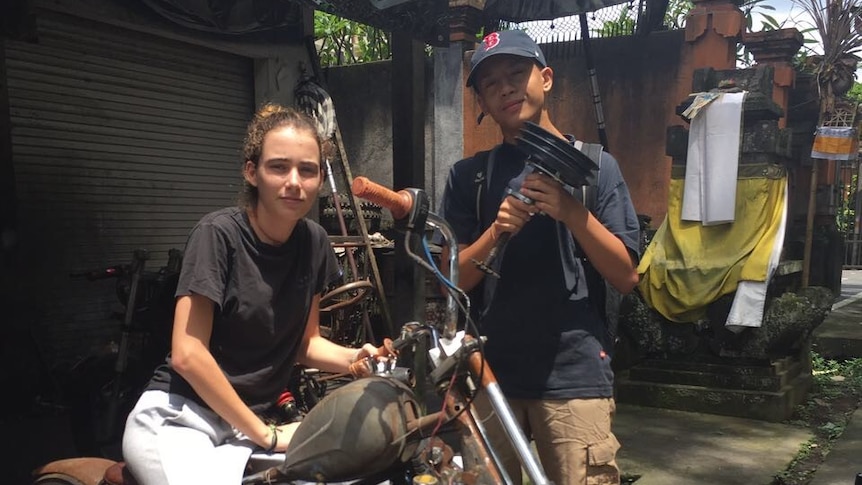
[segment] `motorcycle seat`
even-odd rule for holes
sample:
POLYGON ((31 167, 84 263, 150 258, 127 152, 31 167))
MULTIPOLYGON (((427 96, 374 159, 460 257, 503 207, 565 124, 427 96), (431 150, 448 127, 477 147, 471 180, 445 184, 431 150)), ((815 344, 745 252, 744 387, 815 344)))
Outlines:
MULTIPOLYGON (((124 460, 113 464, 105 470, 103 478, 99 485, 139 485, 127 468, 124 460)), ((280 464, 284 461, 284 453, 278 453, 270 455, 261 453, 254 453, 250 459, 250 468, 255 471, 259 471, 272 466, 276 466, 280 464)))
POLYGON ((101 485, 137 485, 137 482, 128 470, 124 461, 120 461, 109 467, 105 472, 101 485))

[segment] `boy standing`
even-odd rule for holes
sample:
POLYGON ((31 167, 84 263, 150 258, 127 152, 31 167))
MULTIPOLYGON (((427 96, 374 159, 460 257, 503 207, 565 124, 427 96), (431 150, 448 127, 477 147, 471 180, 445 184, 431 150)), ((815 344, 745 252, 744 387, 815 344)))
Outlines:
MULTIPOLYGON (((460 242, 460 286, 476 295, 491 277, 480 271, 471 260, 484 261, 502 233, 512 233, 500 258, 500 279, 493 282, 494 291, 484 291, 483 312, 480 322, 483 335, 487 335, 486 356, 516 417, 528 438, 532 438, 549 479, 556 484, 618 484, 620 479, 615 457, 619 444, 611 431, 611 418, 614 412, 613 375, 610 365, 612 346, 604 319, 586 285, 585 265, 591 266, 620 293, 629 293, 637 283, 638 221, 616 160, 603 152, 596 186, 596 205, 591 213, 569 188, 538 172, 525 175, 522 183, 512 182, 524 169, 526 156, 515 144, 524 122, 532 121, 555 136, 573 144, 574 137, 563 135, 551 122, 545 102, 553 84, 553 72, 537 44, 524 31, 502 31, 487 35, 472 57, 467 86, 475 89, 480 109, 499 124, 504 141, 487 154, 461 160, 452 167, 444 193, 441 211, 460 242), (530 205, 506 193, 507 186, 534 201, 530 205), (476 173, 488 178, 477 185, 476 173)), ((506 442, 501 427, 488 423, 494 445, 514 483, 522 483, 518 459, 506 442)), ((483 419, 490 408, 478 400, 483 419)))

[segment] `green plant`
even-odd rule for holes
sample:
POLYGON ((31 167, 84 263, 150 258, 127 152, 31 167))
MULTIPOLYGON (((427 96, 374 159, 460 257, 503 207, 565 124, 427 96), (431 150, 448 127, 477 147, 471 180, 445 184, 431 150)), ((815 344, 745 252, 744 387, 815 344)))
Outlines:
MULTIPOLYGON (((609 37, 623 35, 628 35, 634 32, 636 27, 636 21, 635 14, 632 8, 623 8, 616 19, 606 21, 597 29, 591 29, 596 37, 609 37)), ((665 12, 663 24, 667 28, 671 30, 684 28, 686 18, 693 7, 692 0, 669 0, 667 8, 665 12)))
POLYGON ((314 27, 316 43, 321 66, 337 66, 368 62, 391 58, 390 39, 389 34, 379 29, 318 10, 314 14, 314 27))
POLYGON ((766 11, 772 12, 776 11, 775 7, 765 2, 770 0, 745 0, 740 7, 746 22, 746 30, 750 32, 754 30, 754 19, 756 14, 762 17, 760 30, 767 31, 782 29, 787 20, 779 22, 774 16, 766 13, 766 11))
POLYGON ((812 352, 812 372, 815 381, 815 385, 822 387, 838 386, 846 388, 862 396, 862 358, 856 358, 844 360, 827 359, 815 352, 812 352))
POLYGON ((617 18, 613 20, 603 22, 602 26, 598 29, 593 30, 596 37, 610 37, 624 35, 630 35, 635 29, 635 19, 630 8, 622 8, 617 18))
MULTIPOLYGON (((775 17, 766 12, 775 12, 775 7, 768 3, 771 0, 744 0, 740 6, 745 20, 745 31, 750 32, 754 31, 754 22, 757 15, 762 16, 760 29, 765 31, 783 29, 788 20, 778 21, 775 17)), ((684 28, 686 19, 693 7, 691 0, 670 0, 665 15, 665 25, 670 29, 679 29, 684 28)), ((740 65, 749 66, 753 64, 753 55, 745 48, 744 44, 740 43, 737 50, 737 59, 740 65)))
POLYGON ((686 18, 693 7, 693 4, 691 0, 670 0, 665 15, 665 25, 670 29, 680 29, 684 28, 686 18))
POLYGON ((786 469, 774 476, 773 485, 805 485, 831 448, 833 443, 843 432, 851 416, 862 401, 862 358, 844 360, 828 359, 813 351, 811 356, 813 384, 807 401, 798 407, 790 424, 804 427, 810 430, 814 436, 810 440, 802 444, 797 454, 786 469))
POLYGON ((862 104, 862 83, 856 82, 853 85, 846 95, 846 96, 850 101, 858 104, 862 104))
POLYGON ((800 467, 799 465, 809 460, 815 455, 824 456, 827 451, 822 449, 818 439, 814 437, 802 444, 798 453, 792 460, 787 469, 777 474, 774 482, 778 485, 790 485, 798 483, 806 483, 815 470, 800 467))
POLYGON ((838 424, 831 422, 827 422, 827 423, 819 427, 818 431, 824 436, 828 439, 833 440, 841 435, 846 427, 846 423, 842 424, 838 424))
MULTIPOLYGON (((776 10, 774 6, 766 2, 770 0, 745 0, 740 6, 745 22, 745 32, 755 32, 755 18, 759 16, 761 18, 759 28, 760 31, 770 31, 782 29, 788 21, 787 18, 779 22, 774 15, 766 12, 773 12, 776 10)), ((740 65, 745 66, 750 66, 755 63, 753 56, 742 42, 737 47, 737 60, 740 65)))
POLYGON ((811 19, 812 31, 819 38, 818 49, 812 49, 806 57, 804 68, 815 75, 820 89, 821 107, 821 116, 832 110, 836 98, 844 95, 853 87, 856 67, 859 59, 856 55, 862 48, 862 7, 859 0, 791 0, 811 19))
POLYGON ((856 190, 858 181, 858 174, 853 174, 849 186, 839 185, 842 189, 841 202, 836 213, 836 227, 844 234, 853 234, 855 229, 855 199, 858 195, 856 190))

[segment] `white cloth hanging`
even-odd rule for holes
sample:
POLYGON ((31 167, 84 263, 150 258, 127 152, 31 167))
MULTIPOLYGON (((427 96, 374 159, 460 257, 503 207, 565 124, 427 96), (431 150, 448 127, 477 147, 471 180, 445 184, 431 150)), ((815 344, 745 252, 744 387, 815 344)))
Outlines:
POLYGON ((704 225, 713 225, 734 222, 735 200, 740 148, 740 139, 742 120, 742 108, 746 92, 722 94, 698 111, 690 125, 684 190, 681 214, 683 220, 700 222, 704 225))
POLYGON ((765 281, 753 281, 743 280, 739 282, 730 311, 725 324, 726 328, 737 333, 747 327, 761 327, 764 313, 767 289, 770 282, 779 264, 784 242, 787 221, 788 199, 788 189, 785 182, 784 196, 782 201, 783 207, 780 224, 773 243, 773 247, 767 267, 767 276, 765 281))

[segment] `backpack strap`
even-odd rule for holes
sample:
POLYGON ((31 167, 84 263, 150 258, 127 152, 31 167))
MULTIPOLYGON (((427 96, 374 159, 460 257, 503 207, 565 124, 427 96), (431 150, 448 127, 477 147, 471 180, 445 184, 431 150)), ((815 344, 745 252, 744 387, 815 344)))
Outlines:
POLYGON ((475 212, 481 226, 479 230, 484 230, 485 226, 485 222, 483 212, 483 196, 490 188, 495 162, 496 154, 501 145, 498 145, 490 150, 477 152, 474 156, 476 163, 477 171, 473 181, 476 186, 475 212))
POLYGON ((579 140, 575 140, 574 147, 589 157, 598 167, 595 184, 582 187, 582 201, 589 211, 594 213, 597 208, 597 188, 599 172, 601 171, 603 147, 600 143, 585 143, 579 140))
MULTIPOLYGON (((581 258, 590 297, 596 306, 606 325, 605 345, 608 350, 613 351, 614 346, 618 339, 617 330, 619 322, 619 308, 622 297, 600 274, 583 254, 577 254, 581 258)), ((574 146, 596 163, 598 168, 595 183, 591 185, 582 187, 582 201, 588 209, 595 214, 598 204, 597 186, 602 164, 603 145, 595 143, 586 143, 576 140, 574 146)))
POLYGON ((481 219, 481 204, 483 192, 487 190, 486 185, 486 179, 491 179, 487 174, 487 160, 489 157, 489 151, 479 151, 474 156, 474 160, 476 163, 477 170, 475 174, 473 182, 476 187, 475 208, 477 219, 481 219))

